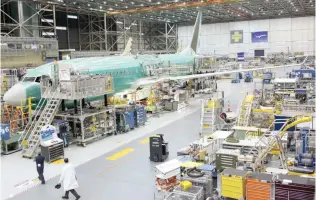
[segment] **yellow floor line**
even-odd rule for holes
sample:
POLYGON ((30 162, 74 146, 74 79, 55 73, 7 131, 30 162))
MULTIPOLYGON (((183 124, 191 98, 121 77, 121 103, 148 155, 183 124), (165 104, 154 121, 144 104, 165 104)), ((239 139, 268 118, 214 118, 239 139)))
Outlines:
POLYGON ((142 144, 148 144, 149 142, 149 138, 146 138, 142 140, 139 142, 142 144))
MULTIPOLYGON (((149 137, 142 140, 139 141, 140 144, 148 144, 149 142, 149 138, 149 137)), ((159 136, 155 134, 153 135, 151 136, 159 136)))
POLYGON ((64 164, 64 159, 61 159, 54 161, 50 164, 59 164, 57 165, 61 164, 64 164))
POLYGON ((131 152, 135 151, 134 150, 133 148, 127 148, 123 150, 110 156, 105 159, 110 160, 112 160, 113 161, 118 159, 130 153, 131 152))

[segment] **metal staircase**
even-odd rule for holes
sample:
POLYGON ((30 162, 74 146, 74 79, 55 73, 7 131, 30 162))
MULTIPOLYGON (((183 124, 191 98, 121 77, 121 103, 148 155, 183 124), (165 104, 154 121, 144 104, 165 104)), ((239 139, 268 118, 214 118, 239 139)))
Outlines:
POLYGON ((249 151, 249 155, 253 155, 255 158, 254 168, 256 168, 261 165, 262 162, 270 151, 277 145, 280 151, 280 159, 283 169, 287 169, 286 158, 285 153, 283 149, 282 142, 281 140, 285 132, 290 128, 300 123, 302 123, 307 122, 312 120, 311 116, 307 115, 299 115, 291 118, 284 122, 284 119, 277 119, 270 125, 269 130, 271 130, 275 124, 280 123, 284 123, 282 127, 277 131, 272 131, 264 133, 255 144, 253 148, 249 151))
POLYGON ((39 146, 40 142, 40 133, 43 126, 51 124, 52 120, 53 120, 54 116, 58 110, 60 104, 62 100, 57 98, 58 94, 57 90, 59 90, 58 89, 53 90, 53 88, 48 91, 47 91, 51 97, 51 98, 46 99, 42 98, 38 104, 37 108, 37 112, 35 116, 34 115, 34 120, 30 123, 24 131, 22 136, 21 137, 22 141, 26 144, 24 145, 22 153, 23 157, 32 158, 36 152, 36 150, 39 146), (39 111, 42 110, 41 112, 39 111))
POLYGON ((205 106, 205 102, 203 99, 202 103, 201 120, 201 132, 203 136, 209 135, 213 133, 214 131, 214 126, 215 108, 215 103, 212 99, 213 103, 209 101, 210 102, 206 105, 205 106))
POLYGON ((252 100, 248 100, 248 95, 243 101, 240 107, 238 120, 237 121, 237 126, 242 126, 247 127, 249 123, 249 119, 251 114, 252 105, 253 101, 253 98, 252 100))

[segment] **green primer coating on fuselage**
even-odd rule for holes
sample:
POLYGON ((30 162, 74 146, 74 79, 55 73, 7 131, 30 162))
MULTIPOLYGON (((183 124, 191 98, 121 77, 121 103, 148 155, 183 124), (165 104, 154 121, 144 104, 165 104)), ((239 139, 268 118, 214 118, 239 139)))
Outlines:
MULTIPOLYGON (((146 66, 151 65, 159 65, 159 67, 168 67, 176 65, 193 64, 194 62, 194 55, 170 54, 167 55, 162 55, 158 56, 154 55, 128 56, 95 57, 83 58, 67 60, 58 61, 58 65, 70 65, 74 70, 78 71, 89 72, 89 74, 109 75, 113 77, 115 94, 131 88, 132 84, 138 80, 146 77, 146 66)), ((26 89, 26 97, 37 97, 33 100, 34 104, 40 100, 40 87, 39 83, 31 82, 20 82, 26 89)), ((31 70, 24 77, 38 77, 43 75, 47 75, 51 77, 51 70, 54 63, 48 63, 31 70)), ((90 97, 85 100, 90 101, 102 99, 104 97, 90 97)), ((68 103, 72 104, 73 102, 68 103)))

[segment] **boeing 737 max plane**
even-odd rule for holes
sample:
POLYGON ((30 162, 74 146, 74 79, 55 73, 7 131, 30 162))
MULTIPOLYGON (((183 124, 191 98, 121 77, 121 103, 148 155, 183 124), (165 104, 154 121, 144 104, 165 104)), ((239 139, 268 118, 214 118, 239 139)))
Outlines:
MULTIPOLYGON (((280 67, 288 67, 286 66, 277 66, 252 69, 244 69, 232 71, 220 72, 201 74, 182 76, 171 76, 160 78, 155 78, 148 74, 148 67, 158 66, 161 67, 166 67, 178 65, 193 65, 197 50, 199 34, 201 26, 202 17, 202 13, 199 12, 194 26, 193 33, 190 44, 181 52, 176 54, 158 55, 148 55, 132 56, 125 53, 120 56, 82 58, 58 61, 58 65, 69 65, 76 71, 89 71, 90 74, 105 74, 113 77, 114 83, 114 89, 115 93, 121 93, 144 85, 153 84, 161 81, 170 80, 190 79, 227 74, 231 73, 251 71, 266 69, 274 69, 280 67)), ((22 81, 13 86, 4 96, 4 101, 8 104, 19 106, 22 101, 24 105, 28 97, 35 97, 32 103, 38 103, 41 97, 40 88, 40 81, 42 76, 47 76, 52 77, 51 70, 53 63, 48 63, 29 71, 25 76, 22 81)), ((92 101, 101 98, 95 97, 91 97, 85 100, 88 101, 92 101)), ((295 64, 298 66, 301 64, 295 64)))

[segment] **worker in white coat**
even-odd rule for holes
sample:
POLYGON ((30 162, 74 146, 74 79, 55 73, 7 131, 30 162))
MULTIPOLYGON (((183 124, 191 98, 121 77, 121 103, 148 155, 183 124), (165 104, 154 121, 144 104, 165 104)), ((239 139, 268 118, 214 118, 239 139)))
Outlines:
POLYGON ((64 190, 65 192, 65 196, 61 197, 64 199, 69 199, 69 192, 71 192, 76 198, 76 200, 80 199, 80 195, 74 190, 79 187, 75 171, 75 169, 71 163, 70 164, 68 158, 65 158, 64 160, 65 164, 62 170, 62 173, 59 182, 56 187, 57 188, 63 185, 64 190))

